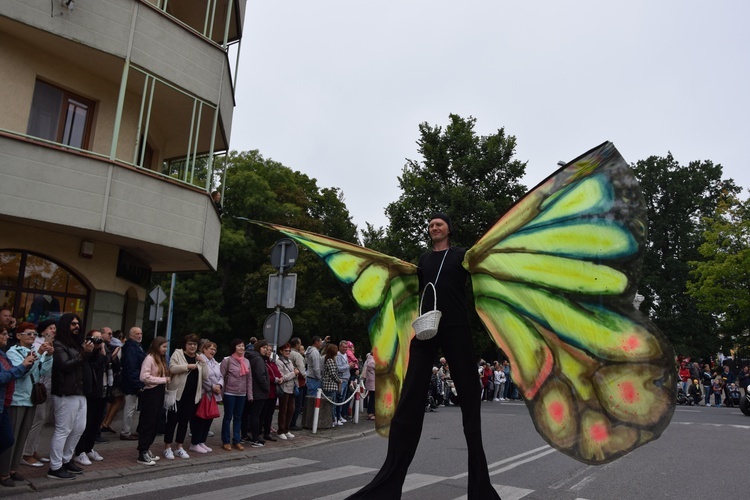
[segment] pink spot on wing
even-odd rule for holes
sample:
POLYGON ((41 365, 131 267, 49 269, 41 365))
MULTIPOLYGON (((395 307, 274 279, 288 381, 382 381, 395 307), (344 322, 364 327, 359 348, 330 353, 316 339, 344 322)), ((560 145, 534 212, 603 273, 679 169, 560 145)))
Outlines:
POLYGON ((390 392, 385 394, 384 402, 387 407, 391 407, 393 404, 393 394, 390 392))
POLYGON ((630 352, 635 351, 640 347, 641 342, 639 338, 635 335, 629 335, 624 341, 622 345, 622 349, 626 352, 630 352))
POLYGON ((623 401, 628 404, 633 404, 639 400, 639 394, 632 382, 624 382, 619 384, 620 394, 623 401))
POLYGON ((592 439, 598 443, 605 441, 609 438, 609 435, 606 426, 600 423, 597 423, 592 425, 589 429, 589 433, 592 439))
POLYGON ((555 401, 549 405, 548 410, 551 418, 558 424, 562 423, 564 419, 565 415, 565 407, 560 401, 555 401))

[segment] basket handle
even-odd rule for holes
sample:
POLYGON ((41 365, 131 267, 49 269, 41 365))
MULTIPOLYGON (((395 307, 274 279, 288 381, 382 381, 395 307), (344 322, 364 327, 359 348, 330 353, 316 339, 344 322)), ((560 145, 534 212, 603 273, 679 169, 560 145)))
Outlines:
POLYGON ((422 312, 422 308, 425 292, 426 294, 427 287, 432 287, 433 291, 434 301, 433 310, 437 310, 437 296, 435 287, 433 283, 432 282, 428 282, 424 287, 420 301, 419 310, 419 315, 423 314, 422 312))

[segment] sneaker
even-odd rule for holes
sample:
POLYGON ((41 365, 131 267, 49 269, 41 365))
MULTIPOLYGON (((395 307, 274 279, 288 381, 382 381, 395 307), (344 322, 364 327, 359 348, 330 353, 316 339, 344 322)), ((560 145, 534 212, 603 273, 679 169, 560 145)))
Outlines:
POLYGON ((255 448, 264 447, 264 443, 262 443, 259 441, 250 441, 250 446, 255 448))
POLYGON ((185 448, 179 448, 174 451, 174 456, 178 457, 182 459, 189 459, 190 457, 188 453, 183 449, 185 448))
POLYGON ((213 450, 212 448, 208 447, 205 443, 201 443, 200 446, 208 453, 212 452, 213 450))
POLYGON ((74 457, 74 461, 79 464, 86 466, 92 465, 92 463, 85 452, 83 452, 78 455, 74 457))
POLYGON ((273 442, 277 441, 277 438, 269 434, 265 435, 263 437, 264 440, 273 442))
POLYGON ((208 451, 204 449, 201 444, 196 444, 198 445, 190 445, 189 450, 197 453, 204 454, 208 451))
POLYGON ((279 434, 277 435, 278 439, 285 440, 287 440, 287 438, 286 434, 279 434))
POLYGON ((89 452, 88 451, 87 455, 90 460, 97 461, 103 461, 103 457, 95 450, 93 450, 89 452))
POLYGON ((139 453, 138 460, 137 458, 137 463, 148 466, 154 466, 157 464, 156 463, 152 458, 148 452, 144 453, 139 453))
POLYGON ((65 467, 61 467, 56 470, 50 469, 48 470, 47 477, 53 479, 75 479, 75 476, 68 471, 65 467))
POLYGON ((338 422, 340 426, 341 425, 342 425, 347 422, 346 421, 344 418, 340 418, 338 422))
POLYGON ((151 460, 155 462, 160 460, 161 457, 157 455, 153 455, 150 451, 150 450, 146 452, 146 453, 151 460))
POLYGON ((63 464, 63 468, 67 470, 69 472, 73 474, 81 474, 83 473, 83 469, 82 469, 76 465, 73 461, 69 461, 69 462, 63 464))
POLYGON ((215 435, 213 431, 209 430, 208 435, 208 437, 214 437, 214 435, 215 435))
POLYGON ((163 454, 165 459, 172 460, 174 459, 174 454, 171 448, 168 448, 164 450, 163 454))
POLYGON ((290 432, 287 432, 286 435, 287 438, 291 439, 295 437, 295 435, 290 432))

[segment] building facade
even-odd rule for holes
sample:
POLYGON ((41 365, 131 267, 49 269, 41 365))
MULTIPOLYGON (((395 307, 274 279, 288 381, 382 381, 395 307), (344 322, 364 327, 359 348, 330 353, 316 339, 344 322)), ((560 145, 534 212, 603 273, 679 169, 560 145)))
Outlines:
POLYGON ((68 312, 80 314, 88 328, 106 325, 119 330, 142 324, 145 301, 151 273, 216 270, 221 222, 209 192, 222 185, 222 168, 229 146, 239 48, 247 0, 5 0, 0 3, 0 213, 0 307, 10 309, 17 319, 36 322, 68 312))

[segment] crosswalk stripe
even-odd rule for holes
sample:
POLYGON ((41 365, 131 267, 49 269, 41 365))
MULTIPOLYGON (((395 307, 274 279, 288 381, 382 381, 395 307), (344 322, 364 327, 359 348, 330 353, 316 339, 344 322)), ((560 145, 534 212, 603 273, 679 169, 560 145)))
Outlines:
MULTIPOLYGON (((406 476, 404 484, 402 488, 402 492, 406 492, 449 479, 448 477, 436 476, 414 473, 406 476)), ((361 487, 357 487, 325 496, 316 498, 315 500, 342 500, 357 492, 361 487)))
MULTIPOLYGON (((493 484, 494 489, 503 500, 518 500, 534 492, 536 490, 530 489, 518 488, 513 486, 493 484)), ((464 495, 454 500, 467 500, 467 495, 464 495)))
MULTIPOLYGON (((181 474, 163 478, 136 482, 93 490, 86 493, 93 498, 118 498, 143 493, 147 493, 155 491, 163 491, 173 487, 178 487, 224 479, 243 475, 260 473, 310 465, 318 463, 318 461, 298 458, 289 458, 276 461, 257 463, 250 463, 240 466, 201 472, 181 474)), ((80 500, 81 494, 77 493, 69 495, 54 497, 54 500, 80 500)))
POLYGON ((557 451, 557 450, 553 448, 538 454, 522 460, 516 462, 506 466, 500 469, 496 470, 490 472, 490 476, 496 475, 521 465, 538 459, 549 454, 553 453, 557 451))
POLYGON ((282 479, 254 484, 245 488, 236 486, 218 490, 214 490, 189 496, 182 496, 180 500, 240 500, 266 494, 292 489, 303 488, 317 483, 345 479, 352 476, 376 471, 376 469, 356 466, 345 466, 337 468, 317 471, 304 474, 286 476, 282 479))

